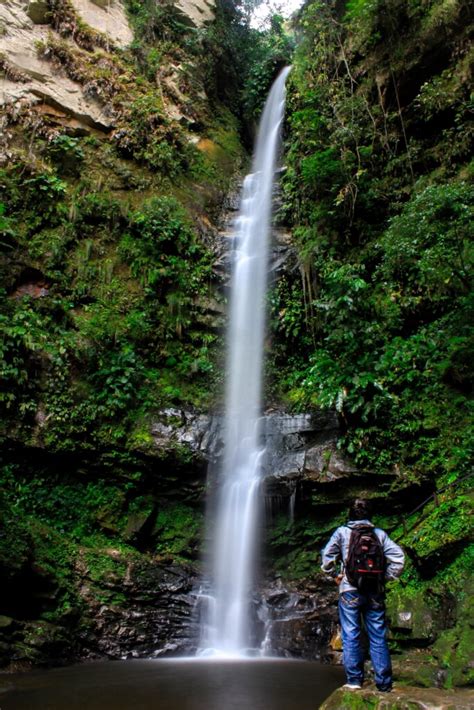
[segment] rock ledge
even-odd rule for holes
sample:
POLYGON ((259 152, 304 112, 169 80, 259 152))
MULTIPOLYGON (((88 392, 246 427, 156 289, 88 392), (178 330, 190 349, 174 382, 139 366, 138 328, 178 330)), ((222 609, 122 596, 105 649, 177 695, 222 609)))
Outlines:
POLYGON ((319 710, 466 710, 474 710, 474 691, 465 689, 447 691, 434 688, 404 687, 396 685, 391 693, 380 693, 372 686, 359 691, 346 691, 342 688, 337 690, 320 706, 319 710))

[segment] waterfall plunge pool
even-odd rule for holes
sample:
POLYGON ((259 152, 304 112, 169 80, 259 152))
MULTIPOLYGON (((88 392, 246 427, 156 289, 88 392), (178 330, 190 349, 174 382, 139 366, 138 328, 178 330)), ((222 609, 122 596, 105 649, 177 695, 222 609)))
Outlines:
POLYGON ((159 659, 152 660, 108 661, 87 663, 64 668, 10 675, 0 675, 0 710, 315 710, 331 692, 344 682, 342 668, 306 661, 277 659, 244 660, 159 659))

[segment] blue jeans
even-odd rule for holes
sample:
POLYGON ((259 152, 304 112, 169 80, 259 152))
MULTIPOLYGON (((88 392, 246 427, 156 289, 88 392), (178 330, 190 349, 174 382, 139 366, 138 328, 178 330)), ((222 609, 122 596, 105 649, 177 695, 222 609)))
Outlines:
POLYGON ((387 690, 391 688, 392 682, 392 673, 391 662, 386 638, 387 632, 384 598, 382 594, 370 594, 364 595, 357 591, 348 591, 341 594, 339 598, 339 616, 341 625, 343 646, 343 661, 348 683, 362 684, 364 679, 364 656, 361 644, 361 618, 363 618, 370 642, 370 654, 375 674, 375 684, 381 690, 387 690))

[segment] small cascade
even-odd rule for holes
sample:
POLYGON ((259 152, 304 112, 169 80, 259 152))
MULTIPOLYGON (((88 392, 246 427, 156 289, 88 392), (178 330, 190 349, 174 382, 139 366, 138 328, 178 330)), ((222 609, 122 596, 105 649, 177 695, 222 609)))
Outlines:
POLYGON ((261 391, 269 242, 274 184, 285 98, 285 80, 291 68, 284 68, 271 89, 262 115, 251 173, 244 180, 240 212, 236 221, 234 234, 227 364, 226 408, 224 430, 224 452, 221 466, 212 558, 211 581, 202 626, 201 652, 229 655, 244 655, 252 644, 249 616, 249 607, 255 572, 254 566, 257 546, 258 513, 261 502, 261 472, 264 450, 261 444, 261 391))
POLYGON ((290 496, 289 501, 289 521, 291 526, 295 525, 294 524, 295 516, 296 493, 296 492, 296 485, 290 496))

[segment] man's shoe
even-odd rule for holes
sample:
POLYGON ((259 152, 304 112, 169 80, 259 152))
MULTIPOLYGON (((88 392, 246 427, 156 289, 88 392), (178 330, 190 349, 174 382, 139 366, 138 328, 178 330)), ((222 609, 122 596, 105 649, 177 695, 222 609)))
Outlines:
POLYGON ((362 685, 357 683, 347 683, 343 685, 343 689, 350 690, 358 690, 362 689, 362 685))
POLYGON ((377 686, 377 690, 380 692, 391 692, 392 690, 392 686, 385 687, 381 687, 377 686))

